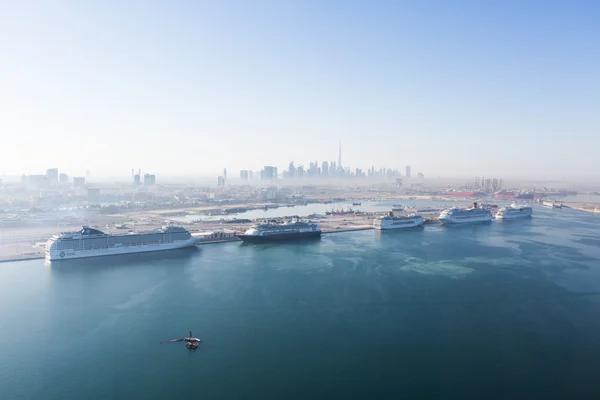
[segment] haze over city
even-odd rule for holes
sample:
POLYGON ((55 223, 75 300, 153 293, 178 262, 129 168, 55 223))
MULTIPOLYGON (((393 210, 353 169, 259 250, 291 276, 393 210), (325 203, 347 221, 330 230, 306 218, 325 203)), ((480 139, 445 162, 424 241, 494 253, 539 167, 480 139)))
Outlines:
POLYGON ((0 10, 0 327, 0 399, 62 400, 99 399, 481 399, 593 399, 600 388, 600 197, 599 142, 600 118, 600 0, 543 0, 198 0, 152 1, 130 0, 5 0, 0 10))
POLYGON ((337 160, 339 141, 343 145, 344 165, 367 170, 373 166, 403 170, 408 163, 427 176, 492 176, 555 179, 597 176, 598 117, 594 111, 600 108, 598 2, 574 2, 478 2, 414 1, 369 3, 332 1, 324 2, 229 1, 160 3, 136 2, 55 3, 13 2, 5 4, 0 18, 1 50, 5 62, 0 63, 0 128, 4 145, 0 147, 0 175, 36 174, 55 167, 81 177, 90 169, 95 177, 115 176, 127 178, 132 167, 167 176, 217 176, 226 167, 234 177, 241 169, 259 170, 270 164, 284 170, 292 160, 296 165, 337 160))

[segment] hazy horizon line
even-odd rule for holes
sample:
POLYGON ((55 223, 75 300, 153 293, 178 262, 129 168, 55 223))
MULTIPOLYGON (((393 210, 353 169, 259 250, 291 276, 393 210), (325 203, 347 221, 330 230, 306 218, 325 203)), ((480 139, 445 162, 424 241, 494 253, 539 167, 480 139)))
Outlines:
MULTIPOLYGON (((409 178, 402 174, 399 178, 405 180, 441 180, 464 181, 464 183, 468 183, 474 180, 476 176, 483 178, 502 179, 503 181, 534 182, 585 182, 591 184, 595 183, 589 181, 598 180, 595 184, 600 184, 600 176, 588 175, 564 175, 560 176, 510 175, 487 175, 481 174, 471 176, 439 174, 424 174, 424 178, 419 178, 413 175, 409 178)), ((221 174, 214 174, 206 173, 153 173, 157 178, 157 184, 166 183, 170 181, 216 181, 221 174)), ((314 176, 294 177, 296 178, 283 177, 279 173, 277 181, 345 181, 347 182, 358 181, 392 180, 392 178, 366 176, 365 177, 314 176)), ((68 174, 71 181, 73 177, 83 176, 91 182, 105 182, 110 181, 114 183, 132 183, 132 178, 123 174, 102 174, 95 173, 87 175, 68 174)), ((5 183, 12 182, 20 182, 22 175, 45 175, 44 173, 30 174, 10 174, 2 173, 0 177, 5 183)), ((228 174, 227 181, 232 182, 246 182, 239 177, 239 170, 237 174, 228 174)), ((256 178, 248 182, 267 182, 269 181, 256 178)))

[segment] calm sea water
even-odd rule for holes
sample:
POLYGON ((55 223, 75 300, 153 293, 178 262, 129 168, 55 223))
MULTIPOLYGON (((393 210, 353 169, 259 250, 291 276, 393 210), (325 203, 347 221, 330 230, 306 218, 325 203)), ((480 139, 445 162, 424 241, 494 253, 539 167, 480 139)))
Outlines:
POLYGON ((0 399, 115 399, 218 398, 222 399, 395 398, 455 397, 478 394, 479 398, 598 398, 600 357, 600 217, 573 211, 536 208, 532 220, 453 227, 432 226, 412 231, 335 233, 311 243, 276 245, 246 245, 238 243, 207 245, 197 250, 67 262, 50 266, 39 260, 0 264, 0 399), (202 341, 197 351, 188 351, 182 343, 160 345, 159 341, 185 336, 190 328, 202 341))

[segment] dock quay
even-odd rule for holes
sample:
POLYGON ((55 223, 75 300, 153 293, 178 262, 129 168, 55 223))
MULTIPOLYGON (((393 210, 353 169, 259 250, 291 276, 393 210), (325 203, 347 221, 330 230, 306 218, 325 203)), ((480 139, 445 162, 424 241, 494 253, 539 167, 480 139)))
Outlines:
MULTIPOLYGON (((31 224, 5 224, 0 239, 0 260, 10 261, 45 258, 44 245, 48 238, 62 231, 72 232, 81 229, 81 225, 88 225, 108 233, 134 231, 144 232, 159 228, 171 219, 167 217, 158 217, 153 213, 133 213, 111 214, 90 213, 82 220, 68 220, 58 225, 52 222, 31 224)), ((200 245, 238 241, 237 234, 243 233, 255 223, 260 221, 240 218, 228 220, 201 220, 183 224, 193 235, 198 237, 200 245)), ((328 234, 372 229, 374 219, 381 215, 386 215, 390 211, 354 213, 332 215, 324 215, 308 219, 315 222, 319 222, 323 233, 328 234)), ((424 215, 426 224, 431 224, 439 222, 432 216, 424 215)), ((282 221, 285 217, 272 219, 282 221)))
MULTIPOLYGON (((178 224, 177 220, 166 217, 157 217, 155 213, 144 212, 113 214, 90 213, 79 219, 65 219, 58 223, 54 220, 50 221, 4 224, 0 241, 0 261, 13 261, 45 258, 44 245, 48 238, 62 231, 72 232, 81 229, 82 223, 109 233, 120 232, 141 232, 153 230, 171 222, 178 224)), ((271 218, 262 220, 242 218, 221 219, 217 218, 199 220, 180 224, 198 238, 198 245, 241 241, 237 236, 250 228, 253 224, 262 222, 281 221, 292 217, 271 218)), ((302 218, 319 223, 324 235, 373 229, 374 220, 378 217, 389 214, 389 209, 379 211, 357 212, 325 215, 314 213, 302 218)), ((413 208, 406 209, 393 214, 415 214, 423 216, 425 225, 441 224, 438 215, 439 210, 433 207, 413 208)), ((572 209, 598 214, 600 210, 600 203, 562 203, 572 209)), ((296 210, 286 210, 285 213, 291 212, 303 215, 296 210)))
MULTIPOLYGON (((23 238, 20 234, 18 238, 6 239, 0 243, 0 263, 5 262, 41 259, 45 259, 44 244, 43 237, 27 238, 23 238)), ((197 245, 200 246, 211 244, 235 242, 241 241, 236 235, 242 233, 251 225, 247 223, 247 226, 238 226, 233 229, 230 227, 224 229, 219 226, 203 227, 207 229, 200 232, 191 230, 192 235, 198 239, 197 245)), ((335 224, 324 224, 321 231, 324 235, 336 233, 350 232, 373 229, 372 224, 367 222, 363 219, 357 223, 351 223, 339 221, 341 225, 335 224)), ((151 228, 144 227, 144 231, 151 228)))

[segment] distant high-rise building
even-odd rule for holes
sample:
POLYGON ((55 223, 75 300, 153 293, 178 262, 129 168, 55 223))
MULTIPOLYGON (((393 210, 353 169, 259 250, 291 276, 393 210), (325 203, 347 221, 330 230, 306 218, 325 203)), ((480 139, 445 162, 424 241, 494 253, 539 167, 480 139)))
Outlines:
POLYGON ((492 189, 494 190, 498 190, 500 187, 498 179, 494 178, 492 180, 492 189))
POLYGON ((329 176, 329 165, 327 161, 323 161, 322 163, 321 170, 321 174, 324 178, 325 177, 329 176))
POLYGON ((272 166, 265 166, 263 170, 261 172, 261 179, 264 180, 276 180, 277 178, 277 168, 272 166))
POLYGON ((85 187, 85 177, 74 177, 73 180, 73 186, 76 188, 81 188, 85 187))
POLYGON ((226 168, 224 168, 223 173, 223 183, 225 186, 227 179, 227 172, 226 168))
POLYGON ((240 179, 244 181, 248 181, 249 179, 249 171, 247 170, 241 170, 240 173, 240 179))
POLYGON ((64 173, 60 173, 59 176, 59 182, 61 185, 65 185, 68 184, 69 180, 69 176, 68 175, 64 173))
POLYGON ((59 178, 58 169, 54 168, 52 169, 47 169, 46 174, 46 178, 49 185, 54 186, 58 184, 59 182, 59 178))
POLYGON ((134 177, 134 181, 133 183, 134 187, 140 187, 141 185, 141 179, 140 174, 135 174, 134 177))
POLYGON ((150 186, 154 186, 155 184, 155 175, 146 173, 145 175, 144 173, 144 186, 148 187, 150 186))
POLYGON ((408 178, 412 177, 411 176, 411 166, 409 165, 407 165, 406 168, 405 176, 408 178))
POLYGON ((422 172, 418 172, 418 178, 420 179, 424 179, 424 174, 422 172))
POLYGON ((219 187, 223 187, 224 185, 224 177, 222 176, 218 176, 217 182, 217 186, 219 187))

